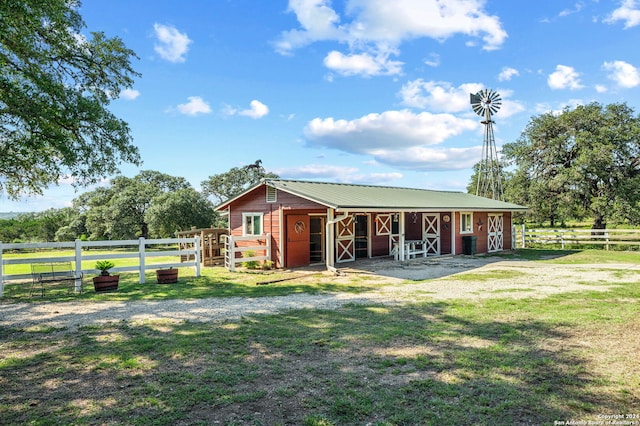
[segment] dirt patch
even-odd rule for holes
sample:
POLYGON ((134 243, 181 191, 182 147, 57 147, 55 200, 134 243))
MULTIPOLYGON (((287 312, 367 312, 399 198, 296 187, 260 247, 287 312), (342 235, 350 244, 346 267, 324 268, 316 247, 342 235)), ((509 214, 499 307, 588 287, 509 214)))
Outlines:
POLYGON ((113 302, 96 303, 89 301, 38 304, 18 303, 3 305, 0 311, 0 326, 27 327, 41 325, 74 329, 80 325, 153 320, 206 322, 214 321, 235 320, 248 315, 277 313, 292 309, 335 309, 349 303, 394 305, 414 301, 427 300, 547 297, 552 294, 581 291, 606 291, 622 282, 640 282, 640 265, 623 264, 577 265, 546 264, 538 262, 506 260, 490 256, 458 256, 452 257, 415 259, 403 262, 380 260, 359 261, 351 267, 340 268, 337 272, 299 271, 301 281, 314 282, 339 282, 361 287, 361 293, 293 294, 287 296, 252 298, 237 297, 182 300, 113 302))

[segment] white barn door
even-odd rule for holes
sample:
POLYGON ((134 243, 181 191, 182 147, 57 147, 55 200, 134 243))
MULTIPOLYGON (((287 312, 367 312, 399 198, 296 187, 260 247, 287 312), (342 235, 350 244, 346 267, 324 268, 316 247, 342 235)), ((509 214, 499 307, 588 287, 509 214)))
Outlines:
POLYGON ((440 214, 423 214, 423 239, 425 242, 427 255, 440 255, 440 214))
POLYGON ((495 252, 503 250, 504 230, 503 214, 488 214, 488 252, 495 252))
POLYGON ((336 223, 336 263, 351 261, 355 261, 355 230, 353 216, 349 216, 348 218, 336 223))

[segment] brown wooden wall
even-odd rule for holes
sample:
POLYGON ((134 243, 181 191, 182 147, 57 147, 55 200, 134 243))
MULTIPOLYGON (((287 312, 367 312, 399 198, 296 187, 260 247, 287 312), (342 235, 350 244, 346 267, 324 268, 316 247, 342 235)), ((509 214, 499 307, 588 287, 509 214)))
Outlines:
MULTIPOLYGON (((476 253, 488 253, 488 218, 489 212, 473 212, 473 232, 468 234, 460 234, 461 225, 460 214, 458 211, 455 218, 456 226, 456 254, 464 254, 463 236, 477 236, 476 249, 476 253)), ((512 249, 512 216, 511 212, 490 212, 503 215, 503 249, 508 250, 512 249)))
POLYGON ((229 226, 231 231, 231 235, 242 236, 242 214, 246 212, 259 213, 263 213, 263 233, 271 233, 271 258, 274 262, 274 267, 282 267, 284 259, 284 248, 280 246, 280 234, 282 225, 280 222, 279 210, 282 209, 284 215, 291 214, 326 213, 326 208, 318 204, 302 198, 286 193, 278 191, 277 194, 276 202, 266 202, 266 186, 260 186, 239 199, 231 203, 229 210, 229 226))

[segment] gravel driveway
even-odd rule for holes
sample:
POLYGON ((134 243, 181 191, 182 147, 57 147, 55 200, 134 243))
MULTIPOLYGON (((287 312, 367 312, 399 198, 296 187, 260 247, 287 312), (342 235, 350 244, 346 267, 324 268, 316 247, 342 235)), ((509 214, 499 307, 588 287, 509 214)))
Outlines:
POLYGON ((355 267, 340 269, 338 275, 328 274, 318 279, 347 282, 355 277, 375 281, 380 289, 364 293, 295 294, 286 296, 253 298, 214 298, 187 300, 104 302, 81 301, 60 303, 0 303, 0 327, 24 327, 44 325, 74 329, 80 325, 149 320, 190 321, 199 322, 235 320, 248 315, 277 313, 291 309, 309 308, 316 309, 336 309, 347 303, 370 304, 396 304, 414 301, 458 299, 545 297, 550 294, 585 290, 606 291, 622 282, 640 282, 640 266, 626 264, 578 265, 561 265, 522 261, 507 261, 489 257, 445 257, 441 258, 419 259, 405 262, 379 261, 361 262, 355 267), (468 273, 474 273, 473 279, 469 279, 468 273))

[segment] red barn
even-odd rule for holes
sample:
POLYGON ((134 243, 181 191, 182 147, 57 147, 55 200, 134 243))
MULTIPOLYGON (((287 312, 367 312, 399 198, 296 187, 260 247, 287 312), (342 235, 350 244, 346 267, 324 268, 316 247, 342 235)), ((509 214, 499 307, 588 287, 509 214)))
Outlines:
POLYGON ((276 267, 291 268, 323 263, 330 269, 337 264, 363 258, 393 256, 400 260, 420 256, 427 256, 487 253, 512 249, 512 212, 527 210, 523 206, 458 192, 376 186, 275 179, 268 179, 216 207, 216 211, 228 215, 230 236, 264 241, 268 234, 268 255, 276 267))

